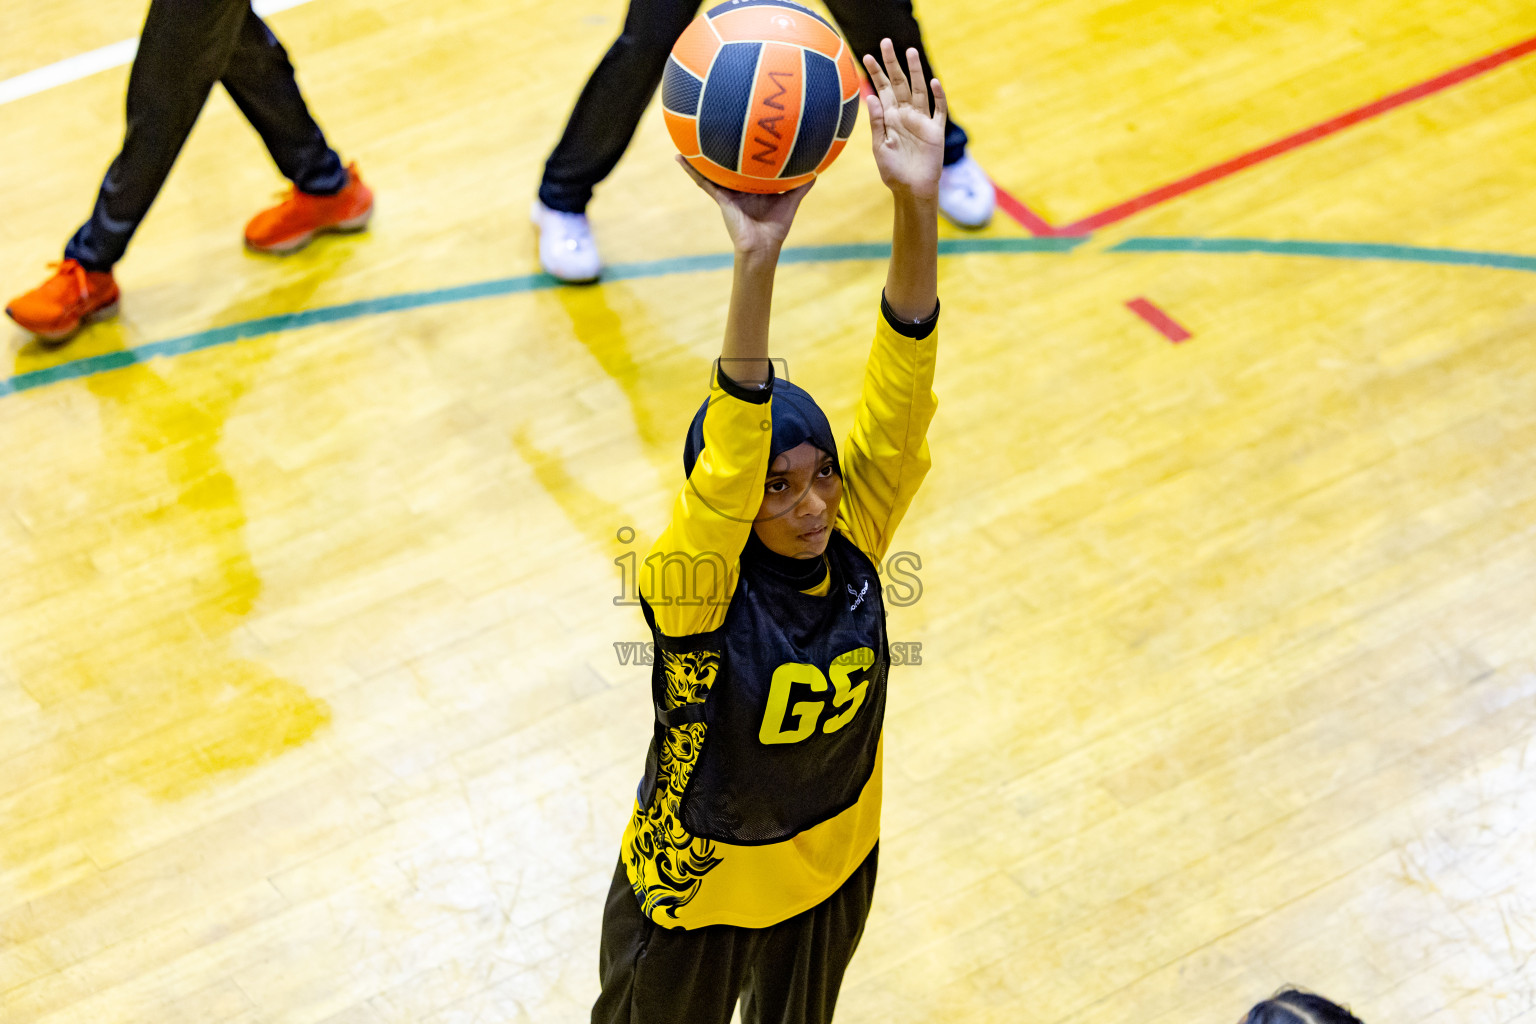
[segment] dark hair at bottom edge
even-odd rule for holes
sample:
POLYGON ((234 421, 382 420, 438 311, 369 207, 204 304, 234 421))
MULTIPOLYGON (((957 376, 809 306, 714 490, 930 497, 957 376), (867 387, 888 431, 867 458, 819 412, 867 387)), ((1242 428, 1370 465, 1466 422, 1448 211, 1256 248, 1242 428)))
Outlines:
POLYGON ((1345 1007, 1316 994, 1291 986, 1285 986, 1268 999, 1254 1006, 1246 1017, 1246 1024, 1310 1024, 1309 1018, 1317 1024, 1364 1024, 1345 1007))

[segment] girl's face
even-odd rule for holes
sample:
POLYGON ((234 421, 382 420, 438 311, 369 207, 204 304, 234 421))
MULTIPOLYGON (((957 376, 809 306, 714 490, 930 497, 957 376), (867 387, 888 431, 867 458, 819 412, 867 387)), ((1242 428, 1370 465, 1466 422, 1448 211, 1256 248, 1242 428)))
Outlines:
POLYGON ((827 547, 842 495, 842 485, 833 458, 807 442, 778 455, 771 465, 766 478, 764 496, 754 527, 755 534, 764 545, 777 554, 798 558, 820 557, 827 547))

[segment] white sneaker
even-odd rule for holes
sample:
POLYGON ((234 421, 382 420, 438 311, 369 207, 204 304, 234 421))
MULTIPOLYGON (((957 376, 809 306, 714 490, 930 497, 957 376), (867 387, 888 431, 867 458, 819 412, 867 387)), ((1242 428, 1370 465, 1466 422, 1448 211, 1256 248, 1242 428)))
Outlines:
POLYGON ((995 188, 985 172, 968 153, 955 163, 943 167, 939 184, 939 207, 942 214, 957 226, 965 228, 981 228, 989 223, 995 207, 995 188))
POLYGON ((531 218, 539 233, 539 257, 542 268, 549 274, 566 283, 587 283, 597 280, 601 273, 602 263, 586 215, 561 212, 549 208, 536 199, 532 207, 531 218))

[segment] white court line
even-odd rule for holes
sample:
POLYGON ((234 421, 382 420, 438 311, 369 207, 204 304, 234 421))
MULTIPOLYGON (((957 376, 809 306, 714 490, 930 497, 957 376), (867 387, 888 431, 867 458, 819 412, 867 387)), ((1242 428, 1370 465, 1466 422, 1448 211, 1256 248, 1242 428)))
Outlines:
MULTIPOLYGON (((133 38, 115 43, 44 66, 0 82, 0 106, 8 103, 131 62, 137 52, 138 38, 133 38)), ((254 0, 253 7, 258 15, 265 16, 311 2, 311 0, 254 0)))

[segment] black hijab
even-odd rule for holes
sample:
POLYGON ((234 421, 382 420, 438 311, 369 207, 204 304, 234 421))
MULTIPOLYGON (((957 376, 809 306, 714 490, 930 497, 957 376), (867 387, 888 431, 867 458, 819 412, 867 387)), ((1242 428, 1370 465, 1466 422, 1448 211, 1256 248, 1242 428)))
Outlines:
MULTIPOLYGON (((770 448, 770 462, 781 454, 807 441, 837 461, 836 441, 826 416, 814 399, 803 389, 782 378, 775 378, 772 383, 772 438, 770 448)), ((686 439, 683 457, 685 475, 690 474, 704 445, 703 423, 710 403, 706 399, 693 418, 686 439)))
MULTIPOLYGON (((770 463, 780 455, 807 442, 833 458, 835 470, 839 473, 836 441, 825 413, 805 390, 781 378, 772 380, 772 438, 770 444, 770 463)), ((763 565, 802 589, 808 589, 820 583, 826 572, 825 558, 801 559, 779 554, 766 547, 753 531, 749 536, 741 557, 763 565)), ((683 458, 685 473, 690 475, 704 446, 703 423, 710 404, 707 399, 693 417, 686 439, 683 458)))

